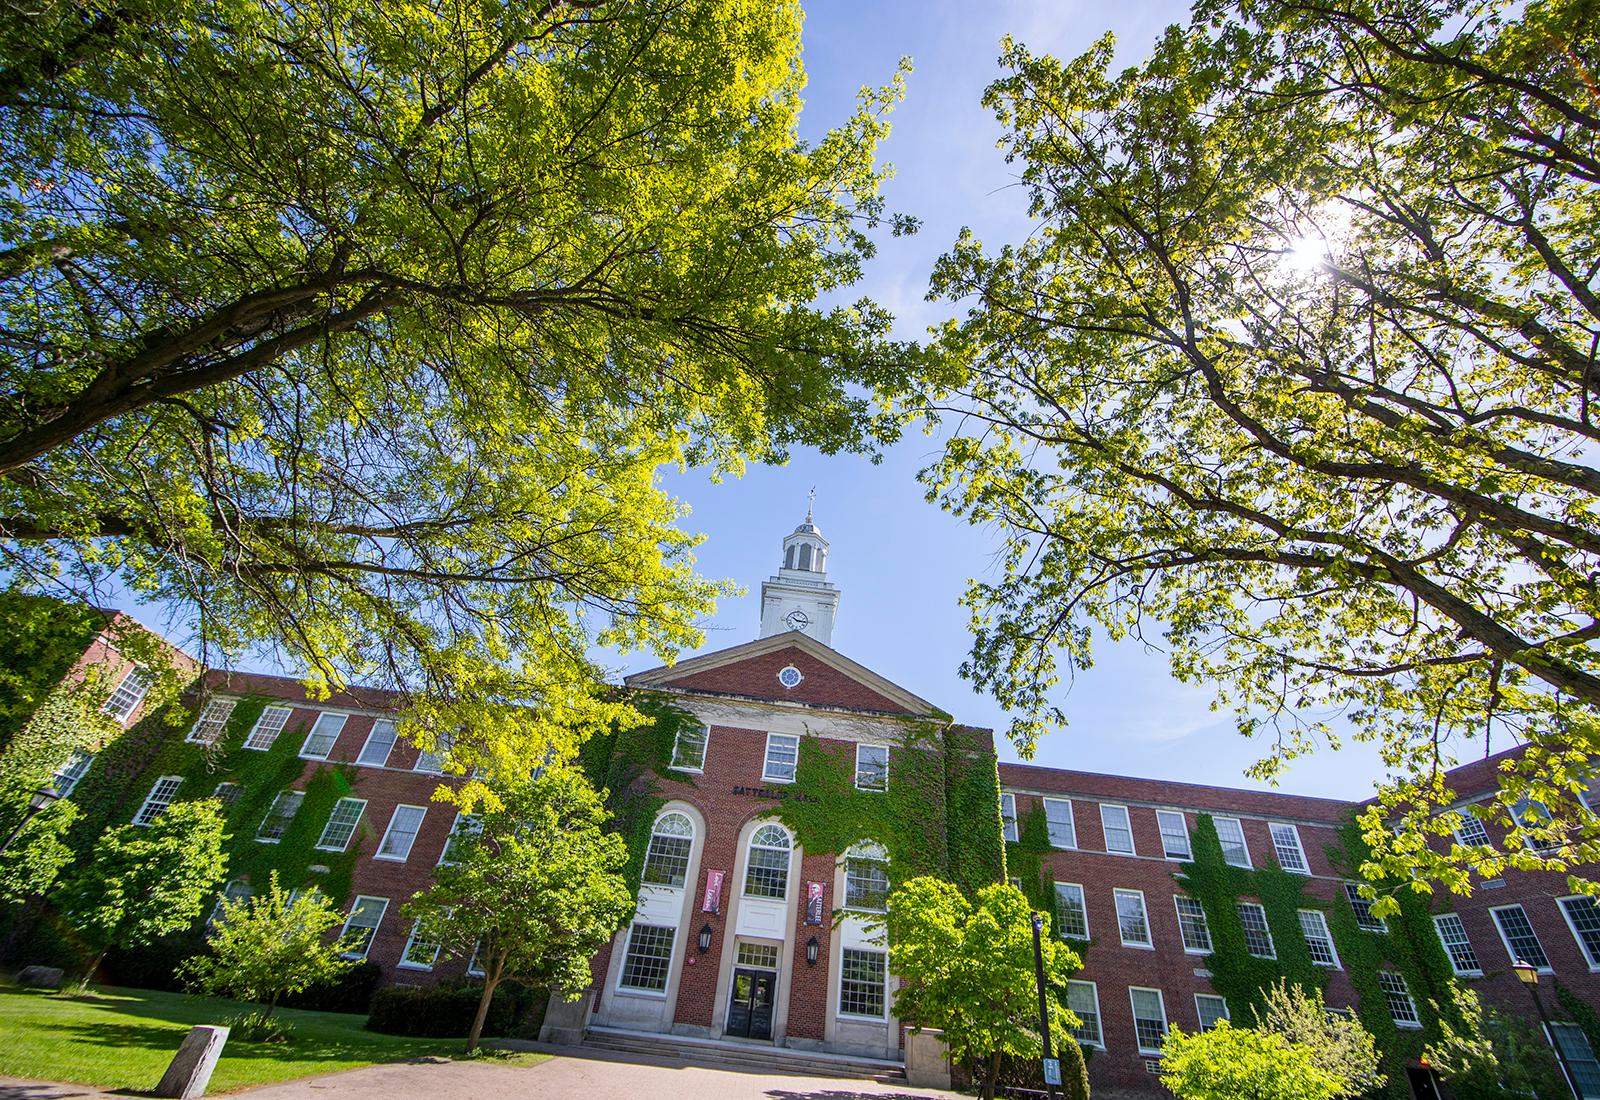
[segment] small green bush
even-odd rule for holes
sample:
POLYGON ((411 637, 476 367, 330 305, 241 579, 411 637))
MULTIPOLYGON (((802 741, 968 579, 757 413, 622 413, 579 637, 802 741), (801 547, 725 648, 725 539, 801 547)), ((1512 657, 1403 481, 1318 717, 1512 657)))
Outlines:
MULTIPOLYGON (((372 997, 367 1029, 395 1035, 437 1038, 467 1037, 482 994, 482 984, 477 982, 454 982, 427 987, 395 986, 378 990, 372 997)), ((483 1031, 484 1036, 523 1035, 536 1032, 542 1019, 546 996, 544 992, 513 982, 506 982, 496 990, 483 1031)))
POLYGON ((367 959, 353 967, 333 982, 284 997, 280 1002, 282 1006, 318 1011, 361 1014, 368 1012, 376 990, 383 977, 382 967, 367 959))

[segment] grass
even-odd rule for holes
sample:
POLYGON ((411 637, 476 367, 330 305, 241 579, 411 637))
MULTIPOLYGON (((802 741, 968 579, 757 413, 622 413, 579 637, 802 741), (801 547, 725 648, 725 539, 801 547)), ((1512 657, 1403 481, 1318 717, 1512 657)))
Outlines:
MULTIPOLYGON (((84 998, 0 986, 0 1075, 60 1081, 118 1089, 149 1090, 156 1085, 186 1033, 192 1025, 221 1023, 228 1017, 260 1007, 226 1000, 144 990, 97 988, 84 998)), ((366 1066, 429 1057, 460 1057, 463 1045, 460 1039, 419 1039, 366 1032, 362 1015, 278 1009, 276 1013, 295 1026, 289 1043, 247 1043, 229 1038, 207 1092, 221 1092, 366 1066)), ((547 1056, 488 1052, 481 1056, 516 1065, 533 1065, 547 1056)))

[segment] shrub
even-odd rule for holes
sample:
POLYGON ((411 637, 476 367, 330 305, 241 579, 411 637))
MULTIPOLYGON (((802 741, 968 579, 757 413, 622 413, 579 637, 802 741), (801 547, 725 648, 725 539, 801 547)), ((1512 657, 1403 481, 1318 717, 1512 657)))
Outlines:
POLYGON ((1181 1100, 1331 1100, 1344 1095, 1344 1079, 1320 1067, 1310 1052, 1289 1045, 1282 1036, 1245 1028, 1234 1029, 1223 1019, 1210 1031, 1190 1035, 1174 1027, 1163 1049, 1161 1082, 1181 1100))
MULTIPOLYGON (((395 986, 378 990, 372 997, 367 1029, 389 1034, 437 1038, 454 1038, 468 1036, 484 988, 480 982, 453 982, 427 987, 395 986)), ((482 1034, 489 1036, 536 1034, 547 998, 545 992, 514 982, 506 982, 496 989, 482 1034)))
POLYGON ((365 959, 351 968, 334 981, 284 997, 280 1002, 282 1006, 317 1011, 364 1014, 369 1011, 375 991, 383 978, 383 972, 379 964, 365 959))
POLYGON ((1263 1009, 1257 1013, 1259 1031, 1282 1036, 1287 1044, 1308 1054, 1315 1064, 1341 1081, 1340 1097, 1355 1097, 1372 1093, 1384 1085, 1387 1077, 1378 1070, 1379 1060, 1374 1038, 1357 1019, 1328 1013, 1320 990, 1309 990, 1282 981, 1266 989, 1263 1009))

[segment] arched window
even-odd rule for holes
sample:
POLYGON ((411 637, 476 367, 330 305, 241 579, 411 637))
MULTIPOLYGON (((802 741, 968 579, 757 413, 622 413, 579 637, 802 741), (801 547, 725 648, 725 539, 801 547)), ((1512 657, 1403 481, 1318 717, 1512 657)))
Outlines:
POLYGON ((786 552, 785 564, 785 568, 793 569, 795 567, 796 547, 791 545, 786 552))
POLYGON ((827 551, 823 548, 819 546, 815 551, 813 567, 816 572, 824 572, 826 568, 826 559, 827 551))
POLYGON ((799 560, 798 568, 802 570, 812 570, 813 548, 811 544, 807 543, 803 543, 800 547, 799 560))
POLYGON ((766 824, 757 829, 751 838, 744 893, 748 896, 779 899, 786 899, 788 874, 792 844, 788 834, 780 825, 766 824))
POLYGON ((862 842, 852 846, 844 853, 845 875, 845 908, 864 912, 884 912, 890 886, 887 851, 879 844, 872 842, 862 842))
POLYGON ((647 884, 681 888, 685 883, 694 834, 693 824, 685 814, 673 811, 661 815, 654 825, 641 878, 647 884))

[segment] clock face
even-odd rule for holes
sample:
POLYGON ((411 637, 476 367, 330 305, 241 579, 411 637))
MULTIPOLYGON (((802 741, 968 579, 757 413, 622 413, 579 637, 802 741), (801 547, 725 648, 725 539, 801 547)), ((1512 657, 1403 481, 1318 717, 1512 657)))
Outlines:
POLYGON ((792 630, 802 631, 811 623, 809 618, 801 609, 795 609, 785 616, 784 621, 792 630))

